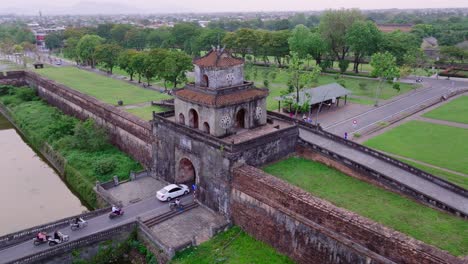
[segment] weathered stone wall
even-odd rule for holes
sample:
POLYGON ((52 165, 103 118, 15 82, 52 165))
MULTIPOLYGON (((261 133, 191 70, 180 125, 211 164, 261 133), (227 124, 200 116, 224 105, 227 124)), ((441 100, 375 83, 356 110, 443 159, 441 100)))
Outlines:
POLYGON ((92 97, 88 96, 57 83, 32 72, 24 72, 24 81, 30 86, 37 89, 39 95, 50 104, 56 106, 65 113, 76 117, 83 120, 88 118, 92 118, 100 125, 106 128, 109 133, 111 142, 138 161, 142 163, 145 167, 149 168, 151 163, 151 127, 150 123, 140 119, 113 106, 104 103, 92 97))
POLYGON ((207 83, 205 81, 203 77, 205 74, 208 78, 208 86, 211 88, 219 88, 238 85, 242 84, 244 82, 244 78, 243 65, 239 65, 226 68, 201 68, 196 65, 194 66, 195 84, 198 86, 206 87, 207 83))
POLYGON ((395 231, 356 214, 337 207, 279 179, 251 166, 244 166, 234 169, 231 196, 231 213, 234 223, 239 225, 251 235, 273 246, 281 252, 288 255, 299 263, 431 263, 464 263, 461 259, 395 231))

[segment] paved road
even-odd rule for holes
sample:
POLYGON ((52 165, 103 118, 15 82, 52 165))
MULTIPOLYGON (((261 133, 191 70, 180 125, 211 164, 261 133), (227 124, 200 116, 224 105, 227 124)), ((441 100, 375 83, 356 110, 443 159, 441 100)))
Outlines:
POLYGON ((400 168, 391 164, 366 154, 342 144, 303 129, 299 129, 299 134, 302 139, 334 152, 340 155, 344 156, 353 161, 366 166, 380 172, 380 173, 416 190, 434 199, 442 202, 468 215, 468 198, 465 197, 450 191, 400 168))
POLYGON ((380 122, 388 119, 395 115, 414 109, 425 102, 435 98, 440 98, 442 95, 447 93, 450 89, 454 89, 468 87, 468 82, 456 81, 442 79, 436 80, 437 79, 425 78, 423 84, 425 86, 418 91, 410 94, 399 99, 350 118, 342 120, 323 128, 327 131, 333 133, 339 136, 344 136, 345 131, 350 135, 355 132, 359 132, 380 122), (357 120, 357 125, 353 125, 353 120, 357 120))
MULTIPOLYGON (((108 214, 105 214, 88 220, 88 226, 81 230, 71 231, 69 227, 58 229, 64 234, 69 235, 71 241, 79 239, 98 232, 102 231, 124 224, 134 221, 137 216, 143 217, 153 215, 159 215, 169 211, 169 207, 167 203, 160 202, 155 198, 150 198, 140 202, 124 207, 124 215, 113 219, 109 219, 108 214)), ((13 246, 0 251, 0 263, 6 263, 10 261, 13 261, 21 257, 46 250, 50 248, 46 243, 35 247, 32 242, 33 236, 31 239, 25 242, 13 246)), ((190 193, 181 199, 182 203, 187 204, 191 203, 193 200, 193 196, 190 193)))

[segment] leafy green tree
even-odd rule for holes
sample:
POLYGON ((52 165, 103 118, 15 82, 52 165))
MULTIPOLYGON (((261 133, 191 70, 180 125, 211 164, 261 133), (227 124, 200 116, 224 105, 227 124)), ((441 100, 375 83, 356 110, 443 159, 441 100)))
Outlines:
POLYGON ((125 47, 130 48, 132 48, 138 50, 142 50, 145 48, 146 44, 146 31, 135 28, 133 28, 126 32, 125 39, 125 47))
POLYGON ((169 82, 173 84, 173 88, 176 88, 177 84, 181 83, 186 81, 186 75, 187 71, 191 70, 193 66, 191 57, 185 53, 180 51, 174 50, 169 52, 162 62, 162 70, 159 75, 165 82, 169 82))
POLYGON ((339 65, 340 73, 342 73, 346 72, 347 68, 348 69, 350 62, 347 60, 340 60, 338 64, 339 65))
POLYGON ((373 68, 372 72, 372 76, 378 77, 380 81, 376 93, 375 102, 375 106, 378 106, 378 102, 380 95, 383 81, 393 81, 394 78, 399 78, 400 74, 399 68, 397 67, 396 58, 389 52, 387 51, 383 53, 376 53, 372 56, 370 64, 373 68))
POLYGON ((172 35, 171 34, 171 29, 168 27, 163 27, 153 30, 151 30, 148 34, 146 40, 147 43, 150 48, 155 48, 167 47, 171 46, 169 45, 172 41, 171 40, 172 35))
POLYGON ((62 38, 60 34, 54 33, 52 34, 50 34, 45 37, 45 44, 48 49, 52 51, 54 50, 62 47, 62 38))
POLYGON ((296 92, 296 104, 300 101, 299 95, 299 91, 305 87, 305 86, 310 85, 317 80, 321 72, 321 67, 317 66, 311 71, 303 71, 304 66, 297 53, 291 52, 291 57, 289 66, 288 71, 288 83, 296 92))
POLYGON ((261 46, 262 53, 264 57, 269 56, 273 56, 277 62, 280 67, 282 64, 282 58, 285 58, 289 53, 289 47, 288 40, 290 36, 290 32, 287 30, 281 30, 279 31, 264 31, 262 39, 259 39, 259 46, 261 46))
POLYGON ((310 44, 310 48, 309 53, 315 60, 316 61, 316 65, 320 65, 321 64, 323 55, 327 52, 328 49, 327 45, 323 39, 319 32, 312 32, 309 39, 310 44))
POLYGON ((96 52, 95 52, 97 47, 104 42, 104 39, 96 35, 86 35, 81 38, 77 44, 76 51, 78 56, 82 62, 84 62, 94 68, 96 63, 96 52))
POLYGON ((110 31, 110 36, 113 42, 114 42, 122 46, 126 45, 125 44, 125 37, 128 31, 132 29, 134 27, 133 26, 126 24, 115 24, 110 31))
POLYGON ((77 51, 77 47, 79 40, 80 39, 72 37, 67 39, 64 42, 64 46, 63 53, 66 58, 72 59, 76 61, 78 64, 79 60, 79 57, 77 51))
POLYGON ((181 49, 190 54, 192 53, 192 42, 194 42, 196 37, 200 34, 200 26, 195 23, 190 23, 184 22, 175 24, 171 30, 171 34, 173 39, 173 47, 181 49))
POLYGON ((435 29, 433 25, 427 24, 416 24, 418 25, 414 25, 411 29, 411 33, 415 35, 419 40, 421 40, 426 37, 433 36, 435 33, 435 29))
POLYGON ((456 61, 454 60, 458 60, 462 63, 463 63, 465 58, 468 56, 468 52, 462 48, 455 46, 442 46, 440 49, 440 54, 449 59, 452 64, 456 61))
POLYGON ((397 65, 404 65, 404 58, 407 53, 413 53, 419 49, 420 43, 414 35, 409 33, 398 31, 394 31, 389 33, 383 34, 383 38, 380 50, 387 51, 391 53, 396 59, 397 65))
POLYGON ((98 46, 97 46, 95 51, 95 55, 97 62, 104 64, 104 66, 108 71, 111 75, 112 74, 113 68, 117 65, 119 56, 122 51, 122 47, 116 44, 102 44, 98 46))
POLYGON ((138 74, 138 83, 141 83, 141 77, 144 76, 146 68, 145 60, 147 56, 147 52, 141 51, 139 51, 131 57, 130 62, 130 66, 134 71, 134 73, 138 74))
POLYGON ((132 49, 128 49, 121 52, 120 54, 117 62, 119 67, 123 70, 128 73, 130 77, 130 81, 133 81, 133 77, 135 73, 135 69, 133 68, 131 63, 132 61, 133 56, 137 54, 138 53, 137 51, 132 49))
POLYGON ((97 26, 96 33, 99 36, 107 40, 110 40, 111 38, 111 31, 114 26, 114 24, 110 23, 103 23, 105 24, 100 24, 97 26))
POLYGON ((350 48, 350 46, 347 40, 346 36, 349 30, 355 21, 363 20, 364 18, 361 12, 357 9, 341 9, 339 10, 329 10, 324 12, 321 18, 319 26, 319 31, 327 45, 331 49, 331 53, 339 60, 344 60, 350 48))
POLYGON ((378 51, 378 49, 382 40, 382 36, 380 31, 377 27, 374 22, 370 21, 366 21, 358 20, 353 23, 347 33, 346 38, 351 50, 354 54, 354 64, 353 69, 357 74, 359 71, 359 65, 362 57, 369 56, 378 51))
POLYGON ((311 48, 311 44, 310 40, 311 36, 311 31, 305 26, 301 24, 298 24, 293 30, 288 40, 289 47, 291 51, 296 53, 300 57, 298 58, 304 59, 309 53, 311 48))
POLYGON ((218 29, 208 29, 210 28, 201 30, 201 34, 197 36, 196 37, 193 44, 192 49, 194 55, 200 55, 200 52, 209 50, 212 46, 220 44, 221 41, 224 37, 226 33, 224 30, 218 29))
POLYGON ((150 85, 150 81, 155 77, 160 77, 161 79, 161 71, 163 71, 164 66, 163 61, 168 55, 168 50, 160 48, 156 48, 147 53, 144 62, 144 68, 143 75, 147 81, 147 84, 150 85))

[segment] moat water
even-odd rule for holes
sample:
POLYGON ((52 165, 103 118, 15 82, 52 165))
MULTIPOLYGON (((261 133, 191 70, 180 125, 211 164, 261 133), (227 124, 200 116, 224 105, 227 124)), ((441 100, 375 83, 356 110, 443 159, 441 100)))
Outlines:
POLYGON ((68 188, 58 175, 23 139, 5 117, 0 114, 0 232, 0 236, 27 228, 42 224, 86 211, 87 209, 81 202, 68 188))

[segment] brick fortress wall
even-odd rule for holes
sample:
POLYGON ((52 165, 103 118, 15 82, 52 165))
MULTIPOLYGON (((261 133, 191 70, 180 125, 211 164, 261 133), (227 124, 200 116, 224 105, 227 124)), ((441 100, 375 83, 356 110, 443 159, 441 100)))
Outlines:
POLYGON ((299 263, 464 263, 461 259, 395 231, 349 211, 337 207, 279 179, 251 166, 245 165, 233 170, 233 182, 231 194, 231 214, 234 222, 256 238, 269 244, 299 263))
POLYGON ((81 93, 32 72, 16 71, 18 72, 8 72, 7 75, 0 75, 0 83, 4 84, 23 85, 27 85, 37 90, 40 97, 47 101, 50 104, 57 107, 66 114, 71 115, 83 120, 89 118, 95 119, 96 123, 106 128, 109 134, 112 143, 141 163, 148 169, 151 164, 151 124, 113 106, 104 103, 92 97, 81 93))

